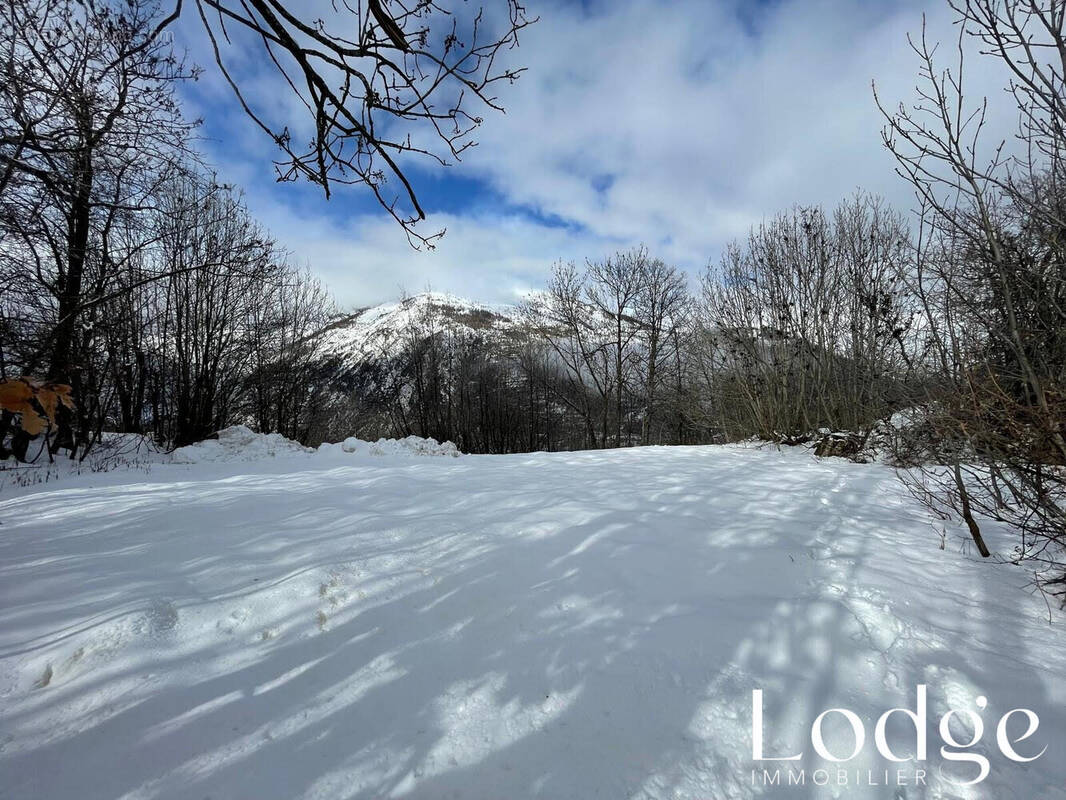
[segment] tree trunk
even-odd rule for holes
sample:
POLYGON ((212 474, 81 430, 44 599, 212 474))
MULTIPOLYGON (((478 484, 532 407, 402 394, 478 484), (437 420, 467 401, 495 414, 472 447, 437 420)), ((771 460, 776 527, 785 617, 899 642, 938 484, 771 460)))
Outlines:
POLYGON ((961 514, 976 545, 981 556, 987 558, 991 555, 978 525, 971 511, 968 492, 965 486, 959 465, 955 464, 953 468, 953 475, 960 500, 961 514))
MULTIPOLYGON (((53 338, 48 380, 71 385, 75 399, 80 397, 82 386, 80 371, 74 356, 75 343, 90 230, 91 195, 93 178, 91 153, 87 147, 79 156, 75 171, 68 223, 67 264, 57 283, 58 319, 53 338)), ((69 449, 71 458, 75 457, 76 445, 73 414, 62 405, 57 411, 57 432, 52 448, 53 452, 64 447, 69 449)))

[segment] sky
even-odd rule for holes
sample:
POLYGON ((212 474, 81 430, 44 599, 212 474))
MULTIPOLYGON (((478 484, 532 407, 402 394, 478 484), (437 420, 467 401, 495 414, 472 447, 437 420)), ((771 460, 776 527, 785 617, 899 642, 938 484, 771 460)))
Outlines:
MULTIPOLYGON (((205 71, 200 79, 181 88, 188 115, 203 117, 200 148, 221 179, 244 187, 249 208, 299 264, 308 264, 345 307, 362 307, 431 288, 485 302, 507 303, 544 284, 556 261, 594 259, 637 244, 694 275, 757 223, 797 204, 834 205, 860 188, 883 196, 904 212, 914 207, 913 195, 881 141, 882 118, 874 102, 871 80, 886 103, 914 102, 918 63, 905 38, 920 31, 925 13, 930 37, 953 43, 953 15, 942 0, 527 0, 528 13, 541 19, 523 33, 516 61, 529 69, 516 84, 499 89, 505 115, 486 109, 475 147, 449 169, 416 167, 409 173, 428 215, 419 232, 448 231, 434 250, 414 251, 401 229, 361 187, 342 187, 328 200, 317 186, 274 182, 274 145, 242 112, 213 62, 198 21, 187 14, 176 29, 176 41, 205 71)), ((299 110, 258 48, 236 44, 229 54, 251 98, 277 118, 301 124, 299 110)), ((1000 91, 1002 80, 979 62, 967 71, 978 95, 1000 91)), ((501 0, 484 0, 491 12, 501 0)))

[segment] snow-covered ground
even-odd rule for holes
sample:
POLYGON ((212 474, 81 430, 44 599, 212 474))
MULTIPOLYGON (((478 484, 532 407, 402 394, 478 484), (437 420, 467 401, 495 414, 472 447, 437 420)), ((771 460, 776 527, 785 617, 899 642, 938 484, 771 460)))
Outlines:
MULTIPOLYGON (((945 548, 924 511, 906 496, 889 468, 753 448, 650 448, 594 453, 414 458, 337 445, 316 454, 280 451, 253 461, 211 460, 87 474, 0 493, 0 798, 24 800, 167 798, 229 800, 384 798, 859 798, 1066 798, 1066 651, 1061 624, 1049 624, 1044 603, 1026 593, 1023 570, 971 559, 958 529, 946 529, 945 548), (820 787, 810 777, 822 764, 811 746, 810 723, 832 706, 853 710, 865 724, 865 747, 847 766, 850 785, 820 787), (928 762, 888 763, 874 748, 874 721, 889 707, 916 708, 916 685, 928 686, 928 762), (969 788, 947 782, 975 776, 974 765, 942 760, 938 721, 949 708, 979 712, 986 731, 973 750, 989 759, 988 779, 969 788), (1028 765, 1009 761, 996 745, 996 722, 1018 706, 1037 712, 1041 727, 1016 748, 1023 755, 1048 752, 1028 765), (752 762, 752 694, 763 689, 765 756, 803 755, 796 762, 752 762), (760 768, 807 770, 804 786, 773 786, 751 778, 760 768), (926 785, 883 786, 883 770, 926 768, 926 785)), ((825 722, 827 748, 848 753, 855 740, 839 712, 825 722)), ((916 730, 897 714, 887 736, 897 754, 913 752, 916 730)), ((1014 740, 1026 730, 1017 714, 1007 729, 1014 740)))

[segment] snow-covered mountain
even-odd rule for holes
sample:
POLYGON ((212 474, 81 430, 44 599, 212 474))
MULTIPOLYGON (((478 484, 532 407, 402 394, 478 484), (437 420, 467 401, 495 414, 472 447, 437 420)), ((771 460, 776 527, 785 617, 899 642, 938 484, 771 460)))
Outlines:
POLYGON ((367 362, 387 360, 396 355, 413 339, 440 330, 455 332, 508 332, 519 325, 519 309, 515 306, 478 303, 453 295, 435 292, 426 292, 394 302, 359 309, 336 319, 324 332, 324 351, 339 357, 352 366, 367 362))

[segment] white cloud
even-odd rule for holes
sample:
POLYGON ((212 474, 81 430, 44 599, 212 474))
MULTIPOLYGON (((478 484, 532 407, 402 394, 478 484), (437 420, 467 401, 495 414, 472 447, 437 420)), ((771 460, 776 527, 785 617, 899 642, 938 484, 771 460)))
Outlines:
POLYGON ((480 148, 467 166, 489 175, 498 189, 516 201, 580 221, 596 232, 675 244, 677 256, 701 262, 712 256, 726 238, 739 235, 754 221, 794 203, 834 202, 860 186, 900 196, 889 156, 879 145, 880 121, 869 82, 877 75, 890 98, 912 83, 916 65, 905 43, 905 30, 920 25, 918 4, 874 4, 835 0, 781 3, 763 14, 758 35, 746 34, 724 3, 656 4, 634 0, 613 5, 607 14, 582 21, 578 9, 559 10, 528 37, 521 54, 531 65, 530 73, 510 96, 507 118, 487 123, 480 148), (590 180, 604 172, 615 178, 602 196, 590 191, 590 180), (706 52, 709 61, 701 70, 693 67, 692 53, 706 52), (728 59, 716 57, 716 47, 730 54, 728 59))
POLYGON ((582 259, 585 255, 611 251, 622 243, 563 228, 545 227, 519 215, 433 216, 433 225, 447 227, 447 234, 433 250, 413 251, 394 222, 382 215, 358 218, 345 225, 333 223, 323 217, 295 215, 290 209, 251 201, 256 215, 301 262, 307 261, 342 303, 353 307, 395 299, 402 293, 414 293, 430 289, 458 294, 486 302, 514 302, 531 289, 542 287, 553 263, 560 259, 582 259))
MULTIPOLYGON (((694 0, 667 3, 639 0, 593 3, 591 13, 579 5, 529 2, 530 10, 542 20, 525 34, 515 58, 530 69, 516 85, 500 91, 508 114, 487 113, 479 142, 456 171, 484 178, 511 204, 574 223, 570 228, 547 227, 531 218, 483 211, 431 217, 426 230, 448 227, 448 234, 434 253, 413 253, 400 229, 382 215, 340 223, 302 203, 298 211, 287 186, 268 183, 269 165, 261 162, 261 147, 250 147, 247 162, 224 165, 224 171, 252 181, 248 198, 253 211, 299 258, 309 260, 342 300, 352 304, 375 302, 427 286, 485 300, 508 300, 515 288, 541 284, 554 259, 601 255, 618 246, 646 242, 658 254, 694 271, 717 257, 725 243, 762 219, 797 203, 834 204, 860 187, 885 195, 895 206, 910 208, 912 197, 880 142, 881 118, 872 98, 871 79, 888 102, 913 101, 918 64, 906 41, 907 31, 919 32, 923 13, 928 13, 930 36, 949 41, 956 31, 944 0, 783 0, 753 9, 738 0, 694 0)), ((993 65, 972 63, 970 70, 979 94, 1005 83, 993 65)), ((252 87, 258 94, 278 90, 259 80, 252 87)), ((993 127, 1006 131, 1008 117, 998 117, 993 127)), ((241 135, 255 135, 243 122, 241 135)))

